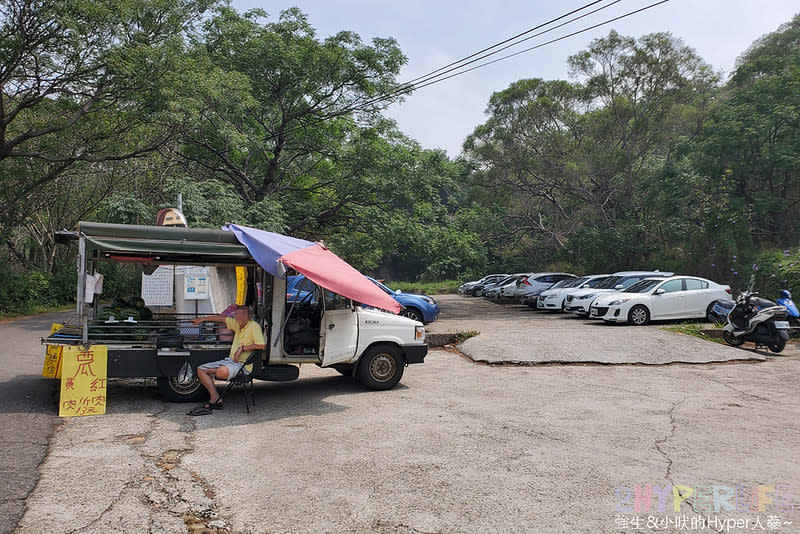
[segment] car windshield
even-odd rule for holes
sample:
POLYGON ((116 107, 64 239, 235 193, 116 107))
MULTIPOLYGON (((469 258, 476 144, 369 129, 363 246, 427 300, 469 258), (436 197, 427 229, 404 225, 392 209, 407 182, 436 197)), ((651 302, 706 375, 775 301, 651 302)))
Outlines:
POLYGON ((574 287, 579 287, 588 280, 588 277, 583 277, 579 278, 570 278, 566 279, 559 283, 559 284, 563 283, 563 285, 558 285, 553 287, 571 288, 574 287))
POLYGON ((613 289, 622 278, 621 276, 610 276, 601 283, 597 285, 597 289, 613 289))
POLYGON ((600 277, 588 281, 587 284, 590 288, 594 288, 597 287, 606 280, 607 280, 608 277, 600 277))
POLYGON ((501 286, 506 284, 516 279, 516 276, 512 275, 505 278, 498 282, 497 281, 497 285, 501 286))
POLYGON ((630 286, 624 291, 631 293, 644 293, 648 291, 662 281, 660 280, 650 280, 646 279, 638 282, 630 286))
POLYGON ((551 285, 548 289, 549 290, 556 289, 564 287, 566 287, 567 280, 562 280, 560 281, 555 283, 551 285))

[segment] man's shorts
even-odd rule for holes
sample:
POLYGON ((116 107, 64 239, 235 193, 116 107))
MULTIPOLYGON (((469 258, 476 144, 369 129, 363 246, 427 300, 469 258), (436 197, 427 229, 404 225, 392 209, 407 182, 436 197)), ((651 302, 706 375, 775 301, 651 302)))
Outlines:
MULTIPOLYGON (((239 371, 242 368, 243 364, 235 361, 229 357, 224 359, 199 365, 196 369, 201 370, 216 369, 224 365, 229 371, 229 379, 234 377, 239 371)), ((249 374, 245 368, 244 374, 249 374)))

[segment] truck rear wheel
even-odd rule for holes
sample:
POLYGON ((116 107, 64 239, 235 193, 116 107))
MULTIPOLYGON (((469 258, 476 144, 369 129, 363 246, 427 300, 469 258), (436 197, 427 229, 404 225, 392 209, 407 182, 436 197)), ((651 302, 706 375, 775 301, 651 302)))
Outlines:
POLYGON ((162 399, 168 402, 196 402, 202 400, 208 396, 207 392, 200 382, 196 375, 195 375, 192 381, 185 384, 182 384, 177 381, 177 377, 157 377, 157 383, 159 392, 162 399))
POLYGON ((359 381, 365 386, 373 390, 387 390, 393 388, 402 378, 405 364, 400 349, 391 345, 378 345, 368 348, 360 359, 356 375, 359 381))

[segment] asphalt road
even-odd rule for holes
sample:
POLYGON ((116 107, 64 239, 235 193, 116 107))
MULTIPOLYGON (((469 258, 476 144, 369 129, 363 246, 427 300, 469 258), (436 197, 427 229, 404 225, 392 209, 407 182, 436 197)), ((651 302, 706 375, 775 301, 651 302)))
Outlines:
POLYGON ((3 378, 0 383, 0 476, 5 488, 0 499, 0 533, 12 532, 25 510, 25 499, 34 487, 38 479, 38 468, 47 453, 48 441, 58 420, 55 396, 55 381, 42 379, 40 375, 44 357, 44 349, 39 340, 41 336, 49 333, 50 325, 66 314, 48 314, 16 320, 0 322, 0 366, 3 370, 3 378))
MULTIPOLYGON (((681 517, 772 521, 770 532, 796 532, 800 521, 800 464, 795 460, 800 443, 800 358, 792 354, 761 361, 705 364, 484 366, 453 352, 434 350, 422 365, 410 366, 399 386, 388 392, 369 392, 333 371, 305 366, 297 382, 256 384, 256 406, 246 415, 240 395, 228 398, 224 410, 199 418, 185 416, 186 406, 160 402, 151 381, 113 381, 109 387, 108 415, 66 419, 56 432, 38 484, 30 497, 18 532, 187 532, 187 528, 210 532, 376 532, 380 533, 533 532, 634 532, 618 528, 621 520, 649 514, 626 512, 625 488, 678 487, 678 512, 673 512, 673 497, 661 512, 652 498, 650 514, 660 519, 681 517), (708 512, 704 489, 713 485, 742 488, 746 498, 760 487, 793 487, 794 511, 776 511, 777 503, 763 501, 764 510, 708 512)), ((680 346, 683 336, 671 336, 665 342, 680 346)), ((686 532, 669 526, 657 532, 686 532)))

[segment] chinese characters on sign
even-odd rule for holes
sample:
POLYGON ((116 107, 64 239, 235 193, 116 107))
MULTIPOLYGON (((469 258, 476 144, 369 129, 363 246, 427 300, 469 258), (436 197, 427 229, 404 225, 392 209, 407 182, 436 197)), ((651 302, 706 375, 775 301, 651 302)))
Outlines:
POLYGON ((62 372, 61 391, 59 403, 59 417, 65 417, 104 414, 106 409, 107 371, 107 345, 94 345, 86 349, 79 347, 64 347, 62 358, 62 372))
MULTIPOLYGON (((46 378, 60 378, 61 374, 62 354, 63 347, 61 346, 47 345, 45 358, 42 372, 42 376, 46 378)), ((50 334, 51 335, 62 327, 64 325, 52 323, 50 334)))

